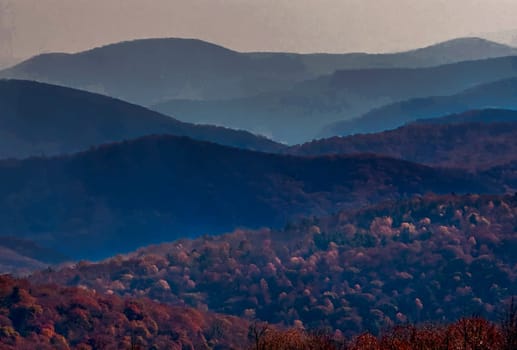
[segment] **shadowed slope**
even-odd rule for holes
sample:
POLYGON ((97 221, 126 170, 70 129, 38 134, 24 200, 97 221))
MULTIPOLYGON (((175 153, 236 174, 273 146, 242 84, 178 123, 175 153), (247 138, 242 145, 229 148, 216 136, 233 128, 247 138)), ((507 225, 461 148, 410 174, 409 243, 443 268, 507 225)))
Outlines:
POLYGON ((472 168, 484 168, 508 162, 517 159, 517 111, 491 110, 472 111, 460 114, 432 119, 420 120, 393 130, 370 134, 361 134, 345 137, 336 137, 318 140, 290 148, 289 152, 294 154, 307 155, 376 153, 420 163, 437 166, 472 168))
POLYGON ((298 215, 322 215, 343 208, 429 191, 441 193, 456 192, 496 192, 502 189, 461 171, 439 170, 399 160, 374 156, 303 158, 246 151, 183 138, 166 136, 142 138, 134 141, 108 145, 67 157, 0 162, 0 232, 30 238, 55 249, 59 249, 72 257, 103 257, 146 244, 206 233, 216 234, 238 227, 280 226, 298 215))
POLYGON ((49 155, 72 152, 86 149, 91 146, 111 141, 118 141, 153 134, 170 134, 190 137, 228 145, 265 151, 278 151, 282 146, 262 137, 246 132, 211 126, 201 126, 180 122, 174 119, 146 109, 142 107, 104 96, 67 88, 28 81, 10 80, 0 80, 0 158, 23 157, 34 155, 49 155))

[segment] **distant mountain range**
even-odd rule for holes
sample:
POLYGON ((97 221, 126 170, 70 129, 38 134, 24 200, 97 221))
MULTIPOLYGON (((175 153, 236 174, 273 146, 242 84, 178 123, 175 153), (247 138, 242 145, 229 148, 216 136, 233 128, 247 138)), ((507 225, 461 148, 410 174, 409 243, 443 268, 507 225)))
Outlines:
POLYGON ((0 233, 30 239, 44 246, 64 252, 73 258, 101 258, 148 244, 208 233, 213 234, 225 232, 240 226, 253 227, 271 226, 278 227, 301 215, 325 215, 340 209, 420 193, 474 192, 479 193, 503 191, 503 187, 461 171, 435 169, 400 160, 375 156, 340 156, 313 158, 268 154, 237 149, 206 142, 171 136, 156 136, 104 146, 85 152, 63 157, 1 161, 0 169, 0 233))
POLYGON ((35 80, 77 88, 100 93, 144 105, 149 105, 173 99, 226 99, 247 96, 289 88, 293 83, 331 73, 335 70, 398 67, 424 67, 455 62, 513 55, 517 54, 516 49, 477 38, 458 39, 416 50, 393 54, 301 54, 279 53, 240 53, 201 40, 171 38, 167 39, 149 39, 118 43, 74 54, 52 53, 36 56, 0 73, 0 77, 35 80))
POLYGON ((434 166, 457 167, 478 169, 506 163, 517 159, 517 111, 510 110, 486 109, 430 119, 420 120, 393 130, 369 134, 361 134, 345 137, 335 137, 318 140, 300 145, 291 147, 288 152, 299 155, 313 155, 372 153, 385 155, 434 166))
MULTIPOLYGON (((291 143, 312 139, 327 122, 408 97, 448 92, 449 96, 408 100, 380 108, 348 123, 345 130, 387 130, 421 118, 421 122, 381 134, 322 140, 290 148, 246 131, 187 123, 122 100, 76 89, 26 80, 0 80, 0 191, 0 232, 4 236, 23 238, 26 245, 59 251, 64 248, 72 258, 100 258, 148 244, 207 233, 216 234, 240 227, 281 226, 301 216, 326 215, 337 210, 428 192, 505 192, 514 187, 515 112, 500 110, 488 110, 430 120, 449 113, 490 106, 516 108, 517 77, 517 55, 426 67, 436 63, 447 63, 468 55, 489 57, 513 53, 514 49, 475 39, 461 39, 406 53, 383 55, 304 55, 273 53, 240 53, 196 40, 154 39, 117 44, 77 54, 53 54, 37 56, 1 74, 41 78, 84 88, 95 82, 106 93, 147 104, 185 91, 187 84, 203 99, 238 97, 225 100, 174 100, 154 107, 192 121, 227 125, 260 132, 291 143), (437 169, 429 167, 458 165, 487 172, 482 174, 458 169, 437 169), (352 67, 363 58, 365 68, 352 67), (422 141, 435 139, 434 147, 422 141), (396 68, 398 63, 416 68, 396 68), (242 89, 244 79, 251 90, 242 89), (228 96, 216 95, 227 90, 228 96), (334 68, 350 68, 334 72, 334 68)), ((47 262, 18 249, 0 244, 1 249, 24 267, 44 266, 47 262)), ((330 134, 341 133, 338 125, 332 125, 330 134)))
POLYGON ((512 45, 507 45, 476 37, 466 37, 450 40, 414 50, 403 52, 379 54, 363 53, 333 54, 303 54, 281 53, 255 53, 254 56, 262 58, 267 57, 279 57, 286 56, 299 59, 314 72, 319 75, 328 74, 336 70, 351 69, 384 68, 404 67, 409 68, 417 68, 435 66, 464 61, 517 55, 517 42, 512 45))
MULTIPOLYGON (((220 101, 173 100, 153 106, 153 109, 189 122, 222 125, 246 130, 266 135, 276 140, 292 144, 305 142, 319 136, 319 131, 330 123, 360 116, 375 108, 412 98, 434 96, 450 95, 475 86, 517 76, 517 57, 513 56, 474 61, 469 61, 427 68, 398 68, 343 70, 312 80, 302 82, 285 91, 267 93, 252 97, 220 101)), ((384 130, 384 124, 375 120, 377 131, 384 130)), ((331 130, 323 136, 332 136, 335 132, 331 130)))
POLYGON ((162 349, 305 349, 433 347, 438 343, 464 348, 505 343, 510 350, 517 344, 517 312, 512 297, 517 290, 517 49, 478 38, 458 39, 407 52, 387 54, 314 54, 238 52, 200 40, 171 38, 122 42, 74 54, 54 53, 39 55, 0 72, 0 347, 4 349, 162 349), (494 325, 507 301, 510 305, 499 328, 494 325), (460 317, 481 313, 486 319, 460 317))
POLYGON ((73 152, 86 149, 92 146, 113 141, 119 141, 152 134, 170 134, 195 138, 233 146, 263 151, 276 151, 284 147, 265 138, 243 131, 237 131, 219 127, 195 125, 181 122, 174 119, 146 109, 142 107, 104 96, 67 88, 29 81, 9 80, 0 80, 0 158, 23 157, 38 155, 52 155, 73 152))
POLYGON ((492 107, 506 109, 517 109, 517 78, 510 78, 494 82, 480 85, 452 95, 420 98, 412 99, 387 105, 373 110, 356 119, 343 121, 327 126, 321 134, 323 136, 346 135, 377 132, 395 128, 412 121, 437 117, 453 113, 459 113, 474 109, 482 109, 492 107))

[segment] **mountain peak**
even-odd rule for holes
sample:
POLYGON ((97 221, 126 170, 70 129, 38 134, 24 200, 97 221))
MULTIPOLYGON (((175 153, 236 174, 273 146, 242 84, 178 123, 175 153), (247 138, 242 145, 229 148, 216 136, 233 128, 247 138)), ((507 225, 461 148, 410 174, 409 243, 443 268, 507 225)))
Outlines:
POLYGON ((231 52, 235 53, 237 52, 219 45, 198 39, 192 38, 185 38, 167 37, 165 38, 148 38, 129 40, 105 45, 80 52, 78 54, 83 54, 95 52, 101 50, 124 50, 147 49, 152 51, 159 50, 165 50, 208 51, 212 51, 231 52))
POLYGON ((517 54, 517 48, 502 44, 478 37, 462 37, 441 42, 408 52, 418 54, 424 54, 429 55, 430 53, 448 55, 454 54, 457 55, 464 55, 466 59, 484 54, 487 57, 493 57, 517 54))

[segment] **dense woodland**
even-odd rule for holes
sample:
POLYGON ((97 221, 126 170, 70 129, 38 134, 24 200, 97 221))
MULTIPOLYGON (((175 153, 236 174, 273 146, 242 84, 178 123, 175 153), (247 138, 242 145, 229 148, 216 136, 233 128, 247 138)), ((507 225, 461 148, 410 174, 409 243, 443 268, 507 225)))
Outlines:
POLYGON ((289 151, 295 154, 302 155, 345 154, 370 153, 381 154, 418 163, 436 166, 451 167, 459 167, 473 169, 480 169, 507 163, 517 159, 517 123, 489 123, 477 122, 475 123, 456 123, 434 124, 429 123, 411 124, 397 129, 374 134, 365 134, 346 137, 335 137, 327 139, 318 140, 293 147, 289 151))
POLYGON ((6 275, 0 277, 0 348, 7 350, 57 349, 98 350, 174 349, 183 350, 223 349, 278 350, 382 350, 421 349, 512 350, 517 346, 517 311, 513 304, 507 305, 500 323, 491 323, 479 317, 463 318, 451 324, 430 324, 418 326, 406 324, 387 329, 380 337, 366 332, 347 339, 340 331, 332 333, 325 329, 307 330, 300 326, 285 328, 261 322, 252 322, 234 317, 219 315, 190 308, 160 304, 147 299, 130 299, 108 294, 99 294, 83 288, 48 285, 33 285, 26 280, 15 279, 6 275))
POLYGON ((133 250, 143 246, 207 233, 216 234, 230 231, 237 227, 282 227, 287 221, 303 215, 326 215, 341 209, 429 192, 442 193, 502 193, 505 189, 503 185, 464 171, 437 169, 401 160, 373 155, 338 156, 310 158, 260 153, 170 135, 149 137, 97 147, 85 152, 61 157, 0 161, 0 231, 36 241, 73 258, 98 259, 133 250))
POLYGON ((178 303, 212 311, 289 326, 302 325, 311 329, 325 328, 342 331, 346 336, 366 331, 378 334, 384 329, 400 324, 424 321, 451 322, 466 315, 477 314, 497 321, 500 304, 517 294, 515 279, 517 275, 515 251, 517 247, 517 196, 434 195, 398 202, 389 202, 351 213, 343 212, 331 217, 309 219, 297 224, 288 225, 283 231, 260 230, 256 231, 239 230, 223 236, 207 236, 194 240, 183 240, 142 249, 127 256, 118 256, 100 263, 83 262, 58 271, 46 271, 32 275, 33 282, 80 286, 100 292, 136 297, 142 296, 168 303, 178 303))
POLYGON ((329 54, 241 53, 195 39, 140 39, 71 54, 52 53, 36 56, 0 73, 0 77, 44 81, 61 86, 26 80, 0 80, 0 350, 23 350, 145 350, 517 350, 517 124, 517 49, 475 38, 460 39, 407 52, 388 54, 329 54), (321 135, 334 137, 313 141, 321 135))
POLYGON ((238 348, 246 338, 248 330, 247 323, 234 317, 218 315, 189 308, 163 305, 147 300, 125 299, 111 295, 103 295, 79 288, 69 288, 55 285, 35 286, 24 280, 17 280, 7 276, 0 276, 0 347, 5 350, 60 349, 100 349, 182 349, 221 349, 238 348))

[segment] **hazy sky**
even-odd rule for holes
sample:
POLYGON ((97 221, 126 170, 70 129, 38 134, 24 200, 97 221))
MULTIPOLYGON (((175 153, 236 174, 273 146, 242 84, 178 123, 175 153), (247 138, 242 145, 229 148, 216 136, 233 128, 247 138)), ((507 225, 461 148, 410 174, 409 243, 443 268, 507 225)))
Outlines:
POLYGON ((361 51, 376 52, 395 51, 418 47, 455 37, 478 33, 517 29, 517 0, 0 0, 0 53, 10 51, 17 57, 26 57, 40 52, 57 51, 74 52, 108 43, 136 38, 155 37, 192 37, 214 42, 241 51, 258 51, 339 52, 361 51))

